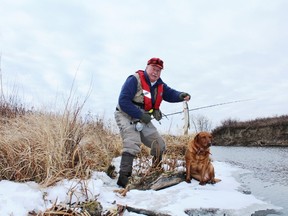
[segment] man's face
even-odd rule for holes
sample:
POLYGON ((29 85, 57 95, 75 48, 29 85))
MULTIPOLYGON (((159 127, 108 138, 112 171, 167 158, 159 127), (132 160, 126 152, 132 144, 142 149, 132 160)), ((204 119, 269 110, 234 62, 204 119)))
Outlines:
POLYGON ((155 65, 147 65, 146 71, 150 80, 151 83, 152 81, 152 83, 158 80, 160 77, 162 69, 159 67, 155 65))

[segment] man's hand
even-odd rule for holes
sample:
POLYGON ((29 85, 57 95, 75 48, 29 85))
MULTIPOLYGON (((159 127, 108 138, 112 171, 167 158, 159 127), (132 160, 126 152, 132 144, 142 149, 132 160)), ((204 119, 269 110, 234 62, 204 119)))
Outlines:
POLYGON ((151 120, 152 119, 150 115, 146 113, 143 113, 141 117, 142 118, 140 118, 143 123, 148 124, 151 120))
POLYGON ((179 95, 180 99, 182 99, 183 101, 186 100, 184 101, 189 101, 191 97, 190 94, 183 92, 179 95))
POLYGON ((153 115, 156 120, 159 121, 162 119, 162 112, 159 110, 153 110, 153 115))

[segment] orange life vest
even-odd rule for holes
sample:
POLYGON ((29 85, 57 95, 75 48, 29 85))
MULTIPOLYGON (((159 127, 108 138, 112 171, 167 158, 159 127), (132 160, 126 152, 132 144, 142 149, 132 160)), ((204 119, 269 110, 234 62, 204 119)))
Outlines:
POLYGON ((152 98, 150 90, 150 87, 147 81, 146 80, 144 73, 145 72, 140 70, 136 72, 138 73, 140 78, 141 84, 143 90, 144 102, 144 110, 149 111, 152 109, 154 109, 159 110, 161 102, 162 102, 163 88, 163 84, 159 84, 157 87, 157 92, 155 96, 156 97, 155 100, 154 107, 152 103, 152 98))

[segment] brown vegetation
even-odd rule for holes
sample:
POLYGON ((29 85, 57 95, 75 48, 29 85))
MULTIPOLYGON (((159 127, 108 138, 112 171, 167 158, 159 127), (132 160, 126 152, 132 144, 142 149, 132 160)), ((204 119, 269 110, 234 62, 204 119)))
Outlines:
POLYGON ((230 145, 245 146, 288 146, 288 115, 283 115, 281 116, 272 117, 268 118, 260 118, 253 120, 243 122, 230 119, 222 122, 222 125, 216 128, 212 131, 214 139, 216 145, 226 146, 230 145))
POLYGON ((111 162, 112 158, 120 154, 121 144, 118 135, 111 132, 100 118, 84 120, 80 117, 80 107, 74 109, 72 112, 66 109, 63 113, 38 112, 25 109, 14 103, 0 102, 0 178, 15 181, 33 181, 48 185, 64 178, 85 178, 89 176, 91 170, 105 170, 111 162))
MULTIPOLYGON (((50 185, 62 179, 80 178, 84 179, 90 176, 91 171, 106 171, 110 164, 113 158, 121 155, 122 146, 120 137, 118 133, 113 133, 112 126, 104 122, 102 118, 86 115, 84 119, 80 116, 81 106, 75 106, 72 110, 66 109, 61 113, 56 113, 35 111, 26 109, 22 106, 12 101, 6 102, 2 100, 0 104, 0 179, 4 179, 21 182, 28 181, 33 181, 45 185, 50 185)), ((166 158, 172 168, 179 158, 183 157, 185 150, 188 137, 182 136, 172 136, 166 135, 165 138, 168 146, 167 155, 169 155, 169 160, 166 158)), ((142 147, 141 156, 149 156, 149 149, 142 147)))

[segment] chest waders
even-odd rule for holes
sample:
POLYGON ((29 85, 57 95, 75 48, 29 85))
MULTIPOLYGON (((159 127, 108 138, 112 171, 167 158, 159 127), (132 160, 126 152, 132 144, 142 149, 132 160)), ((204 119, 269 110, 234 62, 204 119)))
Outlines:
MULTIPOLYGON (((162 100, 163 88, 163 84, 158 85, 153 95, 156 100, 154 105, 152 105, 152 102, 150 90, 150 84, 148 84, 144 76, 144 71, 139 71, 134 74, 137 79, 138 83, 137 90, 136 94, 133 99, 133 102, 136 106, 137 104, 142 105, 141 109, 142 108, 147 112, 154 109, 159 109, 160 104, 162 100), (142 93, 145 92, 146 94, 142 93), (147 95, 148 97, 144 96, 147 95)), ((123 151, 120 163, 120 169, 117 184, 121 187, 125 188, 129 182, 129 178, 132 173, 133 164, 133 160, 137 152, 131 151, 133 150, 125 148, 127 149, 123 151)), ((158 133, 154 125, 151 129, 153 130, 151 134, 148 135, 149 137, 156 136, 156 142, 152 142, 149 138, 141 137, 146 140, 142 141, 146 146, 148 142, 151 149, 151 154, 153 157, 152 161, 153 163, 153 167, 161 167, 162 154, 165 148, 165 143, 158 133), (162 148, 160 146, 158 142, 162 143, 161 144, 162 148)), ((122 138, 129 136, 126 131, 125 135, 121 134, 122 138)), ((117 111, 122 112, 118 107, 117 111)))

